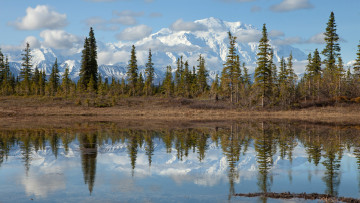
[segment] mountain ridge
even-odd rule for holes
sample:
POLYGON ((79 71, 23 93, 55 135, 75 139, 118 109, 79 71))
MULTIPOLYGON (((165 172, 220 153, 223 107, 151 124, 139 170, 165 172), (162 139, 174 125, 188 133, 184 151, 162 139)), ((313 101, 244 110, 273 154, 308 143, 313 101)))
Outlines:
MULTIPOLYGON (((228 52, 228 31, 238 38, 236 46, 241 62, 245 62, 246 66, 250 69, 250 73, 254 71, 256 64, 258 41, 261 32, 252 25, 245 24, 239 21, 235 22, 228 22, 215 18, 212 17, 194 21, 194 24, 199 27, 198 30, 173 30, 170 28, 163 28, 147 37, 135 42, 125 42, 109 43, 105 44, 98 41, 98 54, 99 72, 103 77, 120 79, 126 77, 126 70, 127 62, 130 57, 130 51, 132 43, 136 46, 139 71, 144 72, 148 51, 150 48, 152 50, 154 66, 155 66, 155 82, 158 83, 164 76, 167 65, 172 65, 174 71, 177 58, 183 56, 184 60, 188 60, 190 65, 196 67, 198 58, 200 54, 205 57, 206 63, 206 67, 209 71, 210 79, 214 78, 216 74, 220 74, 228 52)), ((63 51, 44 47, 32 49, 32 57, 33 68, 37 67, 45 71, 48 76, 51 72, 51 68, 56 58, 58 59, 60 74, 64 72, 66 65, 69 69, 72 80, 78 80, 81 63, 81 48, 74 54, 68 55, 62 54, 63 51)), ((279 61, 281 57, 287 57, 292 52, 295 61, 302 61, 306 59, 306 54, 298 49, 288 45, 272 45, 275 61, 279 61)), ((21 51, 17 51, 3 52, 9 56, 11 70, 15 75, 19 74, 21 67, 21 51)))

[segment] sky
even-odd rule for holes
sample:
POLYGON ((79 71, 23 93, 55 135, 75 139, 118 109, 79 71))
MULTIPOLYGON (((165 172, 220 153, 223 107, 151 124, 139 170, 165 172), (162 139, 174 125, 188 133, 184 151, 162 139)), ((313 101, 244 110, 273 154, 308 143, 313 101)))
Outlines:
POLYGON ((265 22, 268 29, 277 35, 279 44, 288 44, 301 49, 307 54, 317 48, 322 51, 324 44, 321 35, 325 30, 331 11, 335 12, 335 19, 340 40, 341 52, 344 61, 348 62, 355 59, 360 37, 360 0, 184 0, 180 1, 172 0, 43 0, 0 0, 1 4, 0 11, 0 46, 3 50, 23 48, 25 41, 29 41, 32 47, 42 46, 60 49, 71 49, 88 35, 90 25, 95 29, 96 40, 106 43, 115 43, 121 41, 136 41, 158 31, 162 28, 183 29, 191 29, 192 21, 212 17, 231 22, 240 21, 246 24, 251 24, 260 30, 265 22))

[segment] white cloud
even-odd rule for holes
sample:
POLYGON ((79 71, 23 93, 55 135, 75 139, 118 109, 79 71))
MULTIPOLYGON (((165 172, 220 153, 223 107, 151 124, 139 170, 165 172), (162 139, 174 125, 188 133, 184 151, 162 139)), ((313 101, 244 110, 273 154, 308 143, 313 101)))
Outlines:
POLYGON ((40 48, 41 47, 41 43, 40 42, 36 37, 32 36, 28 36, 28 38, 27 36, 23 42, 23 47, 25 47, 27 42, 28 44, 29 42, 29 44, 32 49, 36 48, 40 48))
POLYGON ((32 176, 26 177, 22 177, 21 182, 24 186, 25 190, 25 192, 28 196, 32 196, 33 195, 38 198, 45 198, 50 193, 65 189, 66 188, 64 175, 54 174, 46 174, 34 173, 30 175, 32 176))
POLYGON ((26 10, 26 16, 14 22, 9 23, 9 24, 14 26, 18 29, 23 30, 35 30, 45 28, 52 29, 56 29, 64 27, 68 24, 66 18, 67 18, 66 14, 61 14, 52 10, 47 6, 43 5, 39 5, 34 8, 28 7, 26 10))
POLYGON ((240 42, 258 42, 261 38, 262 34, 261 31, 252 29, 253 30, 243 30, 239 32, 233 34, 237 37, 237 41, 240 42))
POLYGON ((120 33, 116 36, 119 40, 123 40, 132 41, 139 40, 146 37, 150 35, 152 31, 152 28, 148 26, 144 25, 140 25, 136 26, 127 28, 120 33))
POLYGON ((313 8, 313 5, 309 3, 309 0, 283 0, 281 3, 271 6, 270 9, 271 10, 275 12, 284 12, 296 10, 303 9, 313 8))
POLYGON ((325 43, 324 39, 325 37, 324 33, 319 33, 313 36, 308 40, 307 39, 307 43, 319 44, 323 44, 325 43))
POLYGON ((76 36, 66 32, 62 30, 45 30, 40 33, 40 36, 44 39, 43 44, 45 46, 50 47, 56 49, 66 49, 73 48, 75 44, 76 44, 80 43, 81 39, 80 38, 76 36))
POLYGON ((111 51, 104 51, 98 53, 98 62, 99 64, 112 65, 121 62, 127 61, 129 58, 129 51, 119 51, 115 52, 111 51))
POLYGON ((203 25, 198 23, 192 22, 186 22, 181 19, 179 19, 173 23, 170 27, 173 31, 204 31, 208 29, 203 25))

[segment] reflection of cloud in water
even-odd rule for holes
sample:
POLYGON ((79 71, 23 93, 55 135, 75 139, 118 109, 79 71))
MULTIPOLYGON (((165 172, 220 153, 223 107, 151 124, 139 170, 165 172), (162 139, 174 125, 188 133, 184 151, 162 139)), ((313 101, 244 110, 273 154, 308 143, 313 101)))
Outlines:
POLYGON ((28 177, 24 176, 21 180, 21 183, 24 185, 26 194, 29 196, 34 195, 37 197, 43 197, 41 198, 47 197, 47 193, 54 192, 60 190, 65 189, 65 179, 64 175, 59 173, 43 174, 29 173, 28 177))

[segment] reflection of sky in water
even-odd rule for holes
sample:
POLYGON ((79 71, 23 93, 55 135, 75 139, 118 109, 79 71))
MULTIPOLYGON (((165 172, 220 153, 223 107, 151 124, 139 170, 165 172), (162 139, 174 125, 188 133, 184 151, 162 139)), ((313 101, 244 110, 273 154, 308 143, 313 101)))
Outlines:
MULTIPOLYGON (((89 179, 86 183, 83 165, 84 157, 78 139, 69 144, 69 150, 66 154, 63 147, 60 143, 57 158, 53 154, 51 149, 48 145, 44 150, 32 151, 29 171, 25 172, 20 146, 16 145, 11 149, 8 158, 0 167, 0 201, 9 202, 25 202, 33 199, 37 201, 80 202, 102 201, 117 202, 167 202, 171 201, 180 202, 186 201, 193 202, 201 201, 220 202, 227 201, 230 189, 229 176, 229 164, 221 146, 208 139, 207 148, 204 159, 199 163, 199 151, 190 149, 188 156, 184 156, 181 161, 177 157, 177 149, 173 146, 170 153, 161 139, 153 139, 155 149, 153 153, 151 167, 146 152, 146 143, 137 148, 136 165, 133 171, 129 154, 128 143, 122 143, 97 145, 97 154, 87 156, 95 159, 95 165, 91 167, 91 162, 87 162, 91 168, 95 166, 95 172, 87 171, 95 174, 93 188, 90 196, 89 179)), ((279 149, 272 157, 273 164, 266 177, 269 191, 276 192, 310 193, 314 192, 323 193, 327 190, 324 180, 326 169, 322 163, 325 157, 322 157, 318 166, 308 162, 308 155, 304 146, 299 141, 292 152, 292 161, 280 158, 279 149)), ((241 152, 239 160, 235 164, 235 175, 231 176, 235 193, 261 192, 259 183, 258 158, 253 140, 245 153, 241 152)), ((352 152, 345 150, 341 160, 339 172, 340 182, 338 190, 338 195, 359 198, 359 174, 356 158, 352 152)), ((231 198, 236 201, 240 200, 250 202, 258 200, 247 198, 231 198)), ((269 202, 281 202, 281 200, 269 200, 269 202)))

